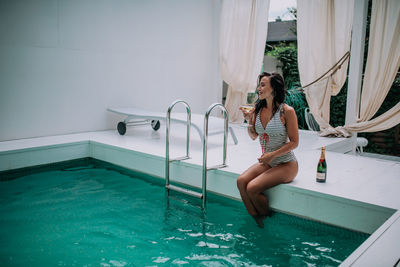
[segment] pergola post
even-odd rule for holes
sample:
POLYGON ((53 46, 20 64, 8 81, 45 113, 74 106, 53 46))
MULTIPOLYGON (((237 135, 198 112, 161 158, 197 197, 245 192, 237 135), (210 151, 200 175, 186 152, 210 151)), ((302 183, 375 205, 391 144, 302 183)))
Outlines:
MULTIPOLYGON (((366 30, 368 7, 368 0, 354 0, 354 12, 352 29, 351 46, 349 69, 348 85, 346 109, 345 125, 348 125, 356 122, 359 115, 360 103, 360 96, 362 81, 362 77, 364 54, 364 50, 366 30)), ((354 133, 351 138, 352 148, 352 153, 355 155, 357 139, 357 133, 354 133)))

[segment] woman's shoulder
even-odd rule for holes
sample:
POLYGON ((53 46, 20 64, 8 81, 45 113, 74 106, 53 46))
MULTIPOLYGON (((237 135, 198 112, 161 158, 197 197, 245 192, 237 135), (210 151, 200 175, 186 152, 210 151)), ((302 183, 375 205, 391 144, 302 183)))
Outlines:
POLYGON ((293 107, 285 103, 283 104, 282 105, 282 114, 285 118, 289 119, 293 118, 294 120, 297 116, 295 110, 293 107))
POLYGON ((283 103, 282 106, 283 112, 286 113, 292 113, 294 112, 295 114, 295 111, 293 107, 285 103, 283 103))

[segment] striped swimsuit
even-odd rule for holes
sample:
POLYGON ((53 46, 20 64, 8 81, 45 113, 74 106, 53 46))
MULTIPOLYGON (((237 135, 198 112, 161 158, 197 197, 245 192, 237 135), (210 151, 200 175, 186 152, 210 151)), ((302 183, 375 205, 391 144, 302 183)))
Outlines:
MULTIPOLYGON (((258 135, 262 150, 262 153, 271 152, 275 151, 281 147, 288 142, 288 136, 287 132, 286 127, 282 122, 280 117, 283 111, 282 103, 278 109, 273 116, 264 129, 260 119, 261 110, 258 112, 255 123, 255 130, 258 135)), ((269 164, 272 168, 280 164, 292 161, 296 161, 296 157, 292 151, 291 151, 283 155, 276 157, 269 164)))

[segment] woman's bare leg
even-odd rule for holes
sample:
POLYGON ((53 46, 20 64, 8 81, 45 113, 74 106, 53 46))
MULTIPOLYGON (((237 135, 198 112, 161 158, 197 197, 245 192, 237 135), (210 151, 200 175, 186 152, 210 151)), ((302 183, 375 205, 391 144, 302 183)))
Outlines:
POLYGON ((290 182, 294 179, 297 174, 298 170, 298 165, 296 161, 291 161, 293 162, 284 163, 269 169, 264 172, 260 174, 254 179, 248 182, 246 190, 247 196, 256 212, 256 214, 267 216, 269 213, 269 207, 267 197, 262 193, 266 190, 280 184, 290 182))
POLYGON ((253 165, 238 177, 237 182, 237 186, 239 190, 242 200, 247 210, 250 215, 255 216, 259 215, 255 207, 250 199, 248 195, 247 190, 248 183, 270 168, 271 167, 258 163, 257 163, 253 165))

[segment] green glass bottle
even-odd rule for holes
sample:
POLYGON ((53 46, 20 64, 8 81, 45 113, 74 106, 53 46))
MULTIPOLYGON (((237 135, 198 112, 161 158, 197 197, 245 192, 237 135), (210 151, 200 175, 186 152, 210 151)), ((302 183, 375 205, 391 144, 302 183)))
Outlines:
POLYGON ((321 154, 319 162, 318 161, 317 172, 316 181, 322 183, 326 182, 327 172, 327 165, 325 157, 325 147, 322 147, 321 150, 321 154))

